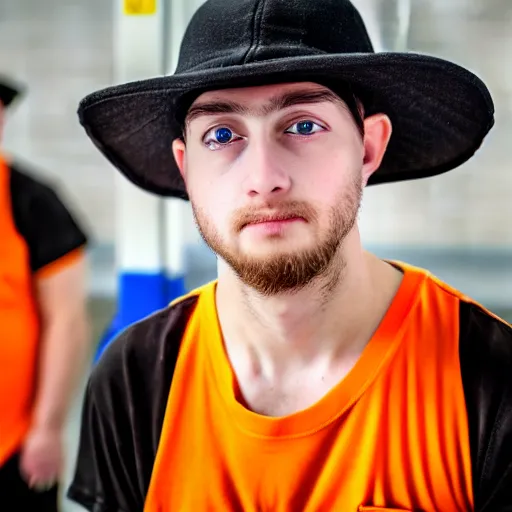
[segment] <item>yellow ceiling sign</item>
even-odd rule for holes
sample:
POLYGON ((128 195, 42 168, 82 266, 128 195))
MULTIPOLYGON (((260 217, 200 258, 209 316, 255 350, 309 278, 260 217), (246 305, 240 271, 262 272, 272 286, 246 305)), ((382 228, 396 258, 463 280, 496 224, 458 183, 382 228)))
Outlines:
POLYGON ((129 15, 151 15, 156 13, 156 4, 157 0, 123 0, 124 6, 124 14, 129 15))

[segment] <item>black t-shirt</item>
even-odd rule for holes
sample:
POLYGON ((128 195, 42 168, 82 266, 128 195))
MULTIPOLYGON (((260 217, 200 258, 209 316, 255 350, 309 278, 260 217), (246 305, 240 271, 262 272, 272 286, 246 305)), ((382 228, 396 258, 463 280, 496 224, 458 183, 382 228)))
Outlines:
POLYGON ((15 226, 28 246, 30 259, 30 267, 33 273, 54 262, 76 249, 85 245, 88 239, 81 227, 59 197, 54 188, 33 177, 15 162, 10 164, 10 185, 12 212, 15 226))

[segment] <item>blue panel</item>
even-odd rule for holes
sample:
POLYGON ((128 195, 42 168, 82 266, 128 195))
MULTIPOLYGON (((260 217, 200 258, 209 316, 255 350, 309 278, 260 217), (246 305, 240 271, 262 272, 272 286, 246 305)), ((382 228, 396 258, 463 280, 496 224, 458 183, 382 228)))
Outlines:
POLYGON ((119 276, 118 310, 116 315, 100 341, 95 357, 96 362, 110 342, 129 326, 160 309, 164 308, 173 300, 185 293, 185 281, 183 277, 167 278, 164 273, 152 274, 126 273, 119 276))
POLYGON ((118 313, 120 321, 125 327, 141 319, 166 305, 165 288, 165 276, 161 273, 153 275, 151 274, 122 274, 119 279, 118 313))

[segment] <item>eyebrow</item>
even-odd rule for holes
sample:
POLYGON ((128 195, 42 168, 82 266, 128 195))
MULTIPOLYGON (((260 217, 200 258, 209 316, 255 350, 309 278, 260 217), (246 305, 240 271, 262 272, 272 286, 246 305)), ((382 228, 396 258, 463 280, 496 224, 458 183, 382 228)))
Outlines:
POLYGON ((200 117, 224 114, 252 115, 256 117, 264 117, 279 111, 296 105, 311 104, 326 102, 334 103, 347 110, 345 102, 337 95, 329 90, 308 91, 297 91, 285 93, 271 98, 269 102, 254 109, 248 107, 239 103, 227 100, 214 100, 194 105, 190 108, 184 124, 188 125, 194 120, 200 117))

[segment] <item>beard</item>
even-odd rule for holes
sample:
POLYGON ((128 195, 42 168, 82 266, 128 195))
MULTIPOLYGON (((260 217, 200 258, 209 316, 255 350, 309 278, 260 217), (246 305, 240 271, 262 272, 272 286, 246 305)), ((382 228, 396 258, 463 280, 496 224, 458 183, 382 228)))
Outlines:
MULTIPOLYGON (((356 223, 362 199, 362 179, 359 172, 357 176, 341 195, 336 205, 329 210, 329 227, 313 247, 301 250, 295 250, 262 256, 252 256, 228 245, 211 223, 206 213, 191 201, 195 220, 202 238, 214 253, 228 264, 242 282, 263 296, 274 296, 280 294, 297 292, 324 277, 327 289, 333 287, 338 281, 345 265, 340 253, 344 241, 356 223)), ((301 217, 313 226, 318 225, 318 216, 315 209, 307 203, 295 201, 273 205, 281 218, 301 217)), ((257 211, 248 208, 236 213, 232 222, 235 233, 240 233, 244 226, 261 218, 257 211)))

